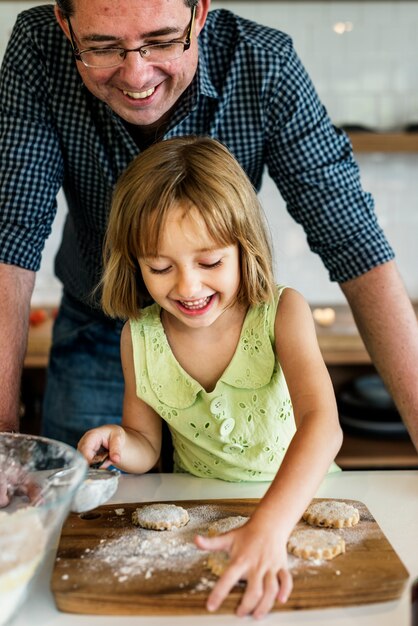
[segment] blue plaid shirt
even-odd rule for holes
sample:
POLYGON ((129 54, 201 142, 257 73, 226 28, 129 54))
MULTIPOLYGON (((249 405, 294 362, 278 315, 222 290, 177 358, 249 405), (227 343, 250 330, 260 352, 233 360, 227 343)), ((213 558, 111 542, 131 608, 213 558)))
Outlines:
MULTIPOLYGON (((163 138, 186 134, 203 134, 218 138, 230 149, 244 168, 256 189, 260 188, 265 167, 277 185, 293 218, 303 226, 311 249, 320 255, 332 279, 342 283, 394 257, 393 253, 377 223, 371 196, 363 191, 349 141, 343 133, 333 127, 287 35, 243 19, 225 10, 211 11, 199 39, 199 62, 197 74, 175 110, 163 138)), ((0 261, 35 270, 39 268, 42 250, 55 216, 57 191, 63 186, 69 209, 55 269, 66 290, 77 299, 86 302, 101 273, 102 244, 113 184, 139 150, 127 128, 108 106, 90 94, 79 77, 69 44, 56 22, 52 6, 42 6, 20 13, 4 57, 0 78, 0 261)))

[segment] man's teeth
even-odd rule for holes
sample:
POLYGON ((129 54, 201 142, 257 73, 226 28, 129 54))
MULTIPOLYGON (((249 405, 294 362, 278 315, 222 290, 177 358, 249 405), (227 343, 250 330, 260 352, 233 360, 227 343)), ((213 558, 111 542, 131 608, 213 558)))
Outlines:
POLYGON ((155 89, 155 87, 154 87, 142 92, 133 92, 125 90, 123 90, 124 95, 128 95, 130 97, 134 99, 143 99, 150 96, 154 93, 155 89))
POLYGON ((203 308, 207 305, 210 300, 210 296, 207 297, 198 299, 199 300, 187 301, 181 301, 181 303, 185 308, 192 309, 198 309, 203 308))

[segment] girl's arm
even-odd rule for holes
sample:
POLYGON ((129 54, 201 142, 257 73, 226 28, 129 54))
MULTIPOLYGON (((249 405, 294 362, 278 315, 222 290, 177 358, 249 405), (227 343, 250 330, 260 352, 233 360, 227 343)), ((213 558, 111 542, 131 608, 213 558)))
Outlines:
POLYGON ((292 587, 291 577, 287 567, 287 554, 286 545, 291 532, 310 502, 342 443, 342 436, 332 384, 318 346, 314 324, 309 307, 300 294, 287 288, 281 296, 275 321, 275 344, 277 355, 287 382, 293 406, 297 429, 275 478, 248 523, 236 530, 216 538, 210 539, 200 537, 195 541, 200 548, 212 550, 228 550, 232 563, 214 588, 208 600, 208 610, 216 610, 236 583, 244 577, 247 581, 247 587, 237 612, 241 616, 251 613, 258 619, 270 610, 276 599, 286 602, 292 587))
POLYGON ((335 396, 331 380, 318 345, 314 323, 309 306, 299 293, 291 289, 286 289, 282 294, 277 311, 275 329, 275 340, 276 352, 289 389, 297 429, 273 483, 263 499, 260 511, 255 513, 255 517, 266 516, 266 510, 286 511, 286 521, 282 521, 283 527, 289 534, 315 493, 342 444, 342 433, 339 423, 335 396), (283 508, 283 497, 287 506, 283 508))
POLYGON ((90 463, 102 446, 109 451, 109 458, 103 466, 114 465, 124 471, 132 473, 144 473, 150 470, 157 462, 160 454, 162 431, 161 418, 155 411, 136 396, 136 385, 130 325, 128 321, 124 326, 121 336, 121 358, 125 384, 122 425, 108 425, 90 430, 83 436, 78 445, 80 451, 90 463))

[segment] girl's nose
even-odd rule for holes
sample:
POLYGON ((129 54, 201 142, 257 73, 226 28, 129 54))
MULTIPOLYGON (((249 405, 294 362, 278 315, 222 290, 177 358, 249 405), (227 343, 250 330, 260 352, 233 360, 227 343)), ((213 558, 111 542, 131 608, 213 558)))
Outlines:
POLYGON ((198 294, 201 288, 201 283, 199 273, 189 270, 179 272, 177 286, 178 294, 183 300, 189 299, 193 297, 198 294))

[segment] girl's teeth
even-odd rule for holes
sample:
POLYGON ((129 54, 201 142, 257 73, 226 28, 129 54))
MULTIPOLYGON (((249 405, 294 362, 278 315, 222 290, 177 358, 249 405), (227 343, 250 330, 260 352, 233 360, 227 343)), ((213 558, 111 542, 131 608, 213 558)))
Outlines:
POLYGON ((198 299, 199 300, 187 301, 181 301, 181 303, 185 308, 192 309, 197 309, 204 308, 208 303, 210 299, 210 296, 207 297, 198 299))

